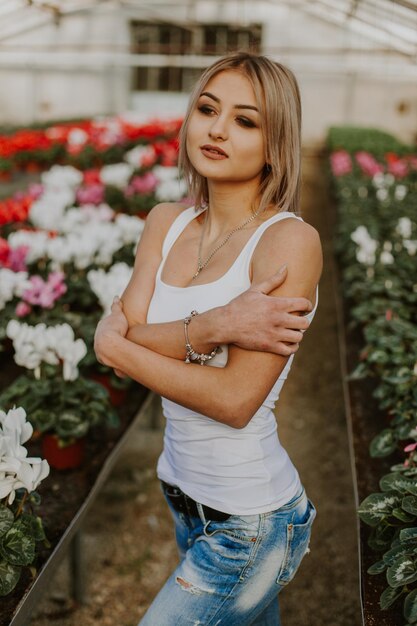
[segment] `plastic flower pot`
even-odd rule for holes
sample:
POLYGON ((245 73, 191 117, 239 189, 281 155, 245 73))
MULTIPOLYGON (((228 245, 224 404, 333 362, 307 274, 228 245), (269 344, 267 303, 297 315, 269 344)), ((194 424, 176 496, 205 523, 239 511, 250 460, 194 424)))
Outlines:
POLYGON ((8 182, 11 181, 12 177, 12 173, 10 171, 6 170, 0 170, 0 181, 4 182, 8 182))
POLYGON ((84 456, 85 438, 79 438, 69 445, 63 446, 59 444, 59 439, 57 435, 47 433, 43 436, 42 443, 42 455, 48 462, 50 466, 58 470, 73 469, 79 467, 82 463, 84 456))
POLYGON ((42 171, 42 166, 36 161, 30 161, 24 166, 24 170, 28 173, 38 173, 42 171))
POLYGON ((119 406, 124 403, 127 393, 127 389, 119 389, 115 387, 111 384, 111 378, 106 374, 95 373, 91 375, 92 379, 100 384, 106 388, 109 393, 110 401, 113 406, 119 406))

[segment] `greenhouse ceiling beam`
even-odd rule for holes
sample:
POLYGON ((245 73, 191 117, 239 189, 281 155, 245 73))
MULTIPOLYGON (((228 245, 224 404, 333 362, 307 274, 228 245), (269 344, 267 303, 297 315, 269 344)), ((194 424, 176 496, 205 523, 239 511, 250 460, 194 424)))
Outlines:
MULTIPOLYGON (((335 10, 340 12, 344 15, 344 19, 348 18, 349 24, 356 20, 377 31, 380 31, 384 36, 387 35, 397 37, 398 39, 399 33, 394 31, 380 23, 374 23, 375 15, 367 15, 363 17, 359 14, 358 9, 365 12, 369 5, 368 0, 357 5, 355 14, 351 16, 350 12, 346 13, 334 7, 334 2, 331 0, 316 0, 316 3, 323 5, 327 9, 335 10)), ((406 43, 414 47, 414 52, 416 52, 417 37, 417 33, 415 29, 408 26, 401 32, 401 37, 405 38, 405 35, 412 36, 412 38, 408 37, 406 39, 406 43)), ((385 23, 396 25, 391 15, 386 15, 385 23)), ((378 5, 378 9, 382 9, 383 5, 380 0, 378 5)))
MULTIPOLYGON (((27 53, 9 52, 4 51, 0 56, 0 67, 4 69, 40 71, 46 70, 106 72, 116 68, 151 67, 186 67, 204 69, 219 57, 212 56, 188 55, 160 55, 109 53, 62 53, 37 52, 28 57, 27 53)), ((363 60, 359 67, 356 59, 318 59, 307 56, 303 59, 295 59, 291 61, 291 67, 298 72, 307 72, 311 75, 336 74, 352 74, 385 80, 405 80, 417 78, 417 66, 412 64, 382 64, 377 62, 363 60)), ((267 53, 274 57, 273 49, 267 49, 267 53)))
POLYGON ((406 0, 390 0, 392 3, 397 4, 415 12, 417 12, 417 3, 413 3, 406 0))
MULTIPOLYGON (((410 58, 415 62, 416 61, 417 47, 414 43, 400 41, 397 34, 365 21, 363 19, 359 20, 355 17, 346 23, 346 13, 325 2, 322 0, 316 0, 314 5, 305 0, 303 4, 298 4, 297 8, 306 13, 312 15, 329 23, 338 25, 342 28, 349 28, 353 31, 359 34, 364 35, 379 43, 383 42, 388 48, 396 51, 410 58), (381 37, 388 34, 395 39, 395 43, 384 41, 381 37), (363 26, 368 30, 364 33, 363 26)), ((275 4, 277 0, 271 0, 275 4)))
MULTIPOLYGON (((366 3, 362 3, 360 6, 361 10, 365 11, 372 8, 372 11, 378 13, 381 18, 389 21, 393 24, 403 26, 410 30, 410 17, 417 19, 417 15, 410 16, 409 12, 401 9, 395 13, 395 20, 393 20, 392 7, 392 0, 384 0, 384 3, 379 0, 366 0, 366 3)), ((371 17, 374 17, 374 14, 371 13, 371 17)))

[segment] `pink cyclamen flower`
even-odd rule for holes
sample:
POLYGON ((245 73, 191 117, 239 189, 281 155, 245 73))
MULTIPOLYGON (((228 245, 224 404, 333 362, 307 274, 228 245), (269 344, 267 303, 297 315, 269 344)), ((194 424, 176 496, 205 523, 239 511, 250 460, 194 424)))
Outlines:
POLYGON ((355 154, 356 160, 360 167, 363 173, 367 175, 373 177, 375 174, 384 172, 384 167, 376 161, 376 159, 369 153, 364 151, 360 151, 355 154))
POLYGON ((39 198, 43 193, 44 191, 44 187, 42 184, 38 183, 34 183, 29 186, 28 191, 29 195, 35 200, 39 198))
POLYGON ((92 204, 96 205, 100 204, 104 201, 104 197, 105 189, 104 185, 100 183, 95 183, 87 186, 82 187, 77 190, 76 197, 79 204, 92 204))
POLYGON ((408 162, 404 159, 398 159, 397 161, 393 161, 388 163, 387 171, 397 178, 401 178, 405 177, 408 173, 408 162))
POLYGON ((417 441, 416 443, 409 444, 404 448, 404 452, 410 452, 416 449, 417 445, 417 441))
POLYGON ((51 272, 46 282, 41 277, 37 275, 30 278, 31 287, 25 290, 22 297, 28 303, 34 305, 38 305, 44 308, 52 308, 55 301, 67 291, 67 287, 63 281, 64 277, 63 272, 51 272))
POLYGON ((158 183, 158 180, 154 173, 150 172, 146 172, 143 176, 135 176, 131 181, 126 191, 126 195, 129 197, 135 194, 148 194, 154 191, 158 183))
POLYGON ((24 317, 29 314, 32 310, 31 306, 25 302, 21 301, 16 307, 15 311, 15 315, 18 317, 24 317))
POLYGON ((332 153, 330 157, 331 168, 334 176, 341 176, 350 173, 352 170, 352 163, 351 158, 348 152, 344 150, 339 150, 332 153))
POLYGON ((11 248, 9 252, 8 264, 10 268, 15 272, 24 271, 27 269, 26 262, 26 258, 29 251, 29 246, 23 245, 15 248, 11 248))

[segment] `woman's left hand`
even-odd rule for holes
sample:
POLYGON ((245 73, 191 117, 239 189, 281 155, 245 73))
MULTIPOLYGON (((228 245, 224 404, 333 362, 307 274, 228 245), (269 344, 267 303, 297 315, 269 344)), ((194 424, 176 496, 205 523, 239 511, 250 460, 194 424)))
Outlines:
MULTIPOLYGON (((94 350, 98 361, 102 364, 112 366, 107 355, 106 344, 106 340, 111 334, 115 333, 125 338, 129 328, 128 321, 123 311, 122 301, 116 296, 113 301, 111 308, 111 314, 100 320, 96 328, 94 339, 94 350)), ((124 374, 117 369, 116 375, 124 374)))

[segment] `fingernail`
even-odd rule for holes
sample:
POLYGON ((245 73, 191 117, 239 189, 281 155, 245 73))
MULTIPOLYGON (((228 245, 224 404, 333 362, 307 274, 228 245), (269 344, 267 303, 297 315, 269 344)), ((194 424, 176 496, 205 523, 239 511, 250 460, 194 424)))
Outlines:
POLYGON ((118 303, 119 299, 118 295, 117 297, 116 295, 113 299, 113 303, 118 303))
POLYGON ((283 273, 287 268, 287 264, 284 264, 279 268, 278 273, 283 273))

